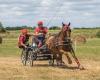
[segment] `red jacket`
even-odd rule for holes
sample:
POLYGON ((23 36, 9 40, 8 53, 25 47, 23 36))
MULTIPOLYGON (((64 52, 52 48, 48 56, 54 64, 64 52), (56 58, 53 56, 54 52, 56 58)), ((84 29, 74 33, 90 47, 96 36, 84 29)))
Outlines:
POLYGON ((18 46, 22 46, 21 43, 26 44, 27 44, 27 43, 29 40, 30 35, 29 34, 25 35, 23 35, 21 34, 18 39, 18 46))
POLYGON ((35 32, 39 33, 43 33, 44 35, 47 34, 48 30, 47 28, 43 27, 44 28, 37 27, 36 29, 35 27, 34 33, 37 33, 35 32))

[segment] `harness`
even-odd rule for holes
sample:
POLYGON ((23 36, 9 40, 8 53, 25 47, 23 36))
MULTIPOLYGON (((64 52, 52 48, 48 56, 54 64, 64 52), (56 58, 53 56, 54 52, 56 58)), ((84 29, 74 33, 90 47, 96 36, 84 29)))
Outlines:
POLYGON ((55 45, 56 47, 63 46, 67 46, 71 44, 72 44, 72 42, 70 38, 67 38, 67 39, 63 41, 59 41, 57 38, 57 42, 56 40, 55 45))

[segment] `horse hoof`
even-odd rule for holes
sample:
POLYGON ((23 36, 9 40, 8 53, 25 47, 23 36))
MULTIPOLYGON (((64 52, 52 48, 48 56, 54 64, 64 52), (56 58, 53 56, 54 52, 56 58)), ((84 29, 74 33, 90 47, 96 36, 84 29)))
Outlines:
POLYGON ((60 66, 59 62, 58 64, 57 62, 57 66, 60 66))
POLYGON ((64 63, 58 63, 57 66, 64 66, 64 63))
POLYGON ((77 67, 81 70, 85 70, 86 69, 82 66, 77 67))

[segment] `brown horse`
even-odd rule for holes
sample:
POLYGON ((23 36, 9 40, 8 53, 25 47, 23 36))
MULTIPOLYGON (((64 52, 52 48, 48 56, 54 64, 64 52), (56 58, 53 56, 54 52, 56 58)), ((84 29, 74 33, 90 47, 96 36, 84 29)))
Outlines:
POLYGON ((56 35, 48 37, 47 41, 46 39, 46 44, 47 46, 51 51, 54 55, 56 55, 57 64, 60 65, 61 65, 62 61, 63 63, 62 58, 63 53, 67 58, 69 63, 72 63, 72 61, 69 56, 68 53, 69 51, 71 54, 78 66, 78 68, 83 69, 84 69, 80 64, 79 60, 78 60, 72 47, 72 43, 71 45, 72 41, 71 43, 71 37, 70 39, 71 35, 70 23, 68 24, 66 24, 62 23, 62 28, 60 32, 56 35))

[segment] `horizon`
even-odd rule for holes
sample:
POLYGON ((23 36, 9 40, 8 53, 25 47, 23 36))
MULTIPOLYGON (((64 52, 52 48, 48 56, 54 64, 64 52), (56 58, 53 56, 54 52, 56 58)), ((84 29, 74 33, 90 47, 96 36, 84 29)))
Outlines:
MULTIPOLYGON (((83 26, 78 27, 74 27, 70 26, 72 29, 75 28, 83 29, 87 29, 90 28, 91 29, 100 28, 100 26, 96 26, 98 27, 94 26, 89 27, 85 26, 81 27, 83 26)), ((9 27, 7 28, 17 27, 21 27, 26 26, 26 28, 34 28, 38 26, 29 26, 25 25, 21 25, 19 26, 2 26, 5 28, 9 27)), ((55 26, 60 28, 61 26, 54 25, 52 26, 47 27, 48 28, 55 27, 55 26)), ((43 26, 45 27, 47 26, 43 26)))

